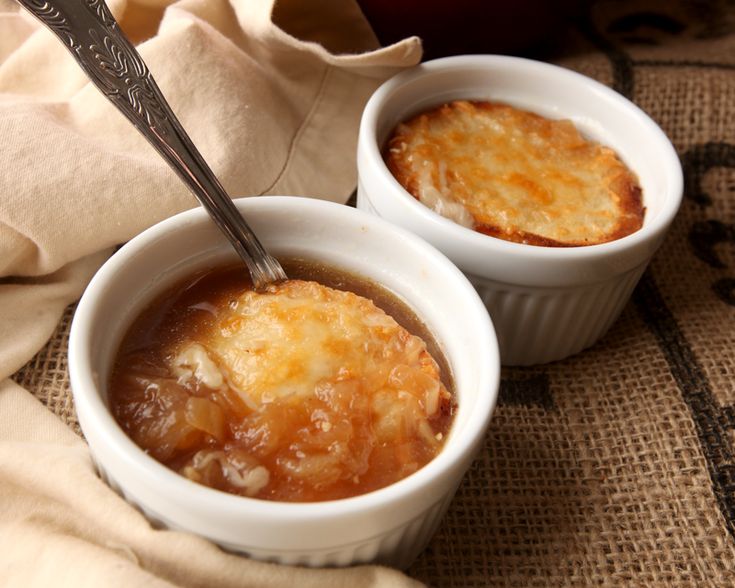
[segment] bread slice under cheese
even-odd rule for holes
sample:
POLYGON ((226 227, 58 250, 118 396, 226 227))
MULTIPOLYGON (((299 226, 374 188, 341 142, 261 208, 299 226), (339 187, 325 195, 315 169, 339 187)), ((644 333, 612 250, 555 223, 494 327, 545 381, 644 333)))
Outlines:
POLYGON ((596 244, 618 239, 640 229, 645 211, 637 178, 612 149, 584 138, 570 120, 553 120, 506 104, 460 100, 436 107, 398 125, 388 142, 385 157, 388 167, 396 178, 414 197, 440 214, 474 230, 509 241, 546 246, 576 246, 596 244))
MULTIPOLYGON (((451 394, 442 383, 438 364, 428 352, 424 340, 412 334, 367 298, 309 281, 293 280, 271 285, 263 292, 245 291, 217 311, 217 317, 205 328, 179 342, 168 356, 172 373, 189 389, 237 395, 242 405, 222 443, 205 445, 179 469, 187 477, 213 486, 224 477, 221 487, 246 495, 291 501, 333 499, 369 491, 402 478, 421 467, 440 450, 452 402, 451 394)), ((209 431, 219 429, 204 419, 201 426, 188 410, 186 417, 191 425, 209 431)))

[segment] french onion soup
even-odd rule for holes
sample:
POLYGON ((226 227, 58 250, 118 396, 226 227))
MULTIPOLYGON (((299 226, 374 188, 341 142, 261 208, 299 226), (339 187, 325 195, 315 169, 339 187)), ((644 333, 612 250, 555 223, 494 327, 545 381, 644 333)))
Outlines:
POLYGON ((636 231, 642 226, 645 211, 638 179, 612 149, 584 137, 571 121, 550 119, 506 104, 483 101, 456 100, 423 112, 398 125, 389 138, 384 155, 388 168, 400 184, 418 200, 438 213, 464 226, 491 236, 514 242, 543 246, 582 246, 602 243, 621 238, 636 231))
POLYGON ((234 494, 270 500, 298 502, 331 500, 354 496, 384 487, 413 473, 437 455, 450 428, 454 409, 451 373, 429 330, 403 302, 384 288, 368 280, 314 262, 293 259, 282 263, 291 279, 255 293, 241 265, 205 271, 173 287, 153 302, 132 325, 120 347, 110 380, 109 399, 113 415, 128 435, 152 457, 193 481, 234 494))

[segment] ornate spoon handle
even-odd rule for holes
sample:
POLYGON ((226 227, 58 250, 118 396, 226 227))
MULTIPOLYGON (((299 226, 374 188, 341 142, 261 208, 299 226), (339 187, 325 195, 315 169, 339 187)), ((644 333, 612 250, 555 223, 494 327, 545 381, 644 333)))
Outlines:
POLYGON ((260 289, 268 283, 286 279, 286 275, 277 260, 266 251, 238 211, 222 186, 186 133, 166 101, 138 52, 123 33, 103 0, 17 0, 60 38, 93 83, 133 124, 157 150, 187 185, 230 241, 249 269, 255 288, 260 289))

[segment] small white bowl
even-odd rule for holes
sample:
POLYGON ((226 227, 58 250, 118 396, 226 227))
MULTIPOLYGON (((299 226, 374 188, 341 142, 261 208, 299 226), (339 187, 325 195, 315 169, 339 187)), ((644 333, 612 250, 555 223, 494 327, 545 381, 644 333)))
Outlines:
POLYGON ((378 88, 367 104, 361 120, 358 145, 358 207, 411 230, 441 250, 465 272, 480 293, 493 319, 500 345, 502 362, 507 365, 530 365, 561 359, 587 348, 602 336, 618 316, 680 207, 683 183, 680 162, 672 145, 660 128, 634 104, 602 84, 565 68, 521 58, 489 55, 467 55, 434 60, 397 75, 378 88), (397 181, 385 165, 381 151, 395 126, 415 113, 455 99, 475 99, 503 102, 555 119, 570 119, 584 135, 614 149, 639 178, 647 211, 642 229, 617 241, 592 246, 568 248, 540 247, 509 242, 475 232, 443 217, 414 199, 397 181))
POLYGON ((170 528, 195 532, 230 550, 268 561, 314 566, 339 566, 374 561, 397 567, 407 567, 430 539, 483 439, 496 400, 500 368, 497 344, 488 313, 467 278, 443 255, 417 237, 382 220, 349 207, 312 199, 291 197, 259 197, 235 202, 267 248, 277 255, 296 255, 317 259, 381 283, 408 303, 434 334, 451 367, 456 387, 458 410, 443 450, 435 459, 414 474, 386 488, 349 499, 315 503, 272 502, 230 495, 192 482, 153 460, 127 437, 110 414, 107 404, 107 383, 114 356, 127 328, 149 301, 177 280, 198 270, 234 260, 232 249, 201 208, 187 211, 150 228, 120 249, 97 273, 81 299, 72 324, 69 347, 70 378, 79 421, 101 475, 152 520, 170 528))

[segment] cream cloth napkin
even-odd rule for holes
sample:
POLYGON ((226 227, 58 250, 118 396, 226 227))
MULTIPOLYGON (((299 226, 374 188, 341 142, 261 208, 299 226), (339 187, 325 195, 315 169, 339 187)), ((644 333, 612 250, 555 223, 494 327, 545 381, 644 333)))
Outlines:
MULTIPOLYGON (((9 0, 0 0, 0 335, 0 575, 4 585, 181 586, 402 586, 414 583, 400 573, 377 567, 318 571, 269 565, 226 554, 207 542, 185 534, 153 530, 148 523, 95 476, 85 444, 28 393, 8 379, 49 339, 65 307, 79 296, 90 277, 116 247, 155 222, 198 203, 144 139, 92 86, 57 38, 9 0)), ((354 188, 356 177, 354 157, 359 114, 370 93, 387 77, 420 60, 420 41, 414 37, 382 49, 353 0, 181 0, 169 5, 161 0, 116 0, 109 5, 126 33, 132 38, 175 112, 230 194, 234 196, 269 194, 305 195, 344 202, 354 188)))

